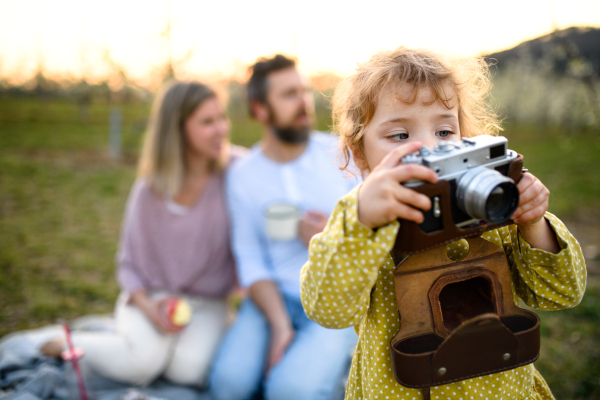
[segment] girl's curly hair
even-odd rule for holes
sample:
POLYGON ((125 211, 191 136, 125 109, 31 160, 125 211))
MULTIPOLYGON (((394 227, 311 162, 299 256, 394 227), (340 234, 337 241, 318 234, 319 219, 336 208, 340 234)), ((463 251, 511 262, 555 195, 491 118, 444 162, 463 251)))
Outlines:
POLYGON ((400 100, 410 103, 416 101, 420 87, 429 87, 435 100, 442 102, 446 107, 451 108, 450 101, 456 96, 458 107, 459 125, 462 137, 470 137, 482 134, 496 135, 501 130, 499 117, 489 104, 489 96, 492 85, 488 65, 482 58, 458 58, 440 55, 425 49, 411 49, 403 46, 391 51, 380 52, 364 63, 359 65, 354 73, 342 80, 335 90, 332 107, 333 111, 334 131, 340 135, 340 141, 346 164, 341 169, 347 169, 352 150, 363 152, 363 138, 366 127, 372 119, 382 92, 389 84, 400 85, 408 84, 413 88, 409 98, 400 100), (449 96, 445 91, 449 84, 454 93, 449 96))

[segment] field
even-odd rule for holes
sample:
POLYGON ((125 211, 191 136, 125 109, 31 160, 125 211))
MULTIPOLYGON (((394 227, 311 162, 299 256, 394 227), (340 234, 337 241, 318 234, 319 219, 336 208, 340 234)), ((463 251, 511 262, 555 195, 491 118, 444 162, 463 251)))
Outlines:
MULTIPOLYGON (((124 204, 135 177, 136 160, 149 108, 149 104, 132 104, 121 106, 123 117, 123 157, 113 161, 108 154, 108 123, 111 106, 107 104, 93 104, 87 121, 81 122, 77 105, 69 101, 32 98, 0 98, 0 336, 16 330, 32 328, 55 322, 57 318, 71 319, 86 314, 111 312, 118 290, 114 276, 114 262, 124 204)), ((509 139, 510 147, 525 155, 525 165, 545 183, 552 193, 550 210, 561 217, 579 240, 587 258, 589 280, 586 294, 582 303, 574 309, 555 312, 540 312, 543 322, 542 355, 536 364, 559 399, 599 399, 600 393, 600 176, 597 169, 600 156, 600 136, 598 132, 565 130, 556 126, 507 126, 504 133, 509 139)), ((260 127, 238 113, 232 116, 232 142, 248 146, 260 137, 260 127)), ((320 113, 318 128, 327 130, 330 122, 326 113, 320 113)))

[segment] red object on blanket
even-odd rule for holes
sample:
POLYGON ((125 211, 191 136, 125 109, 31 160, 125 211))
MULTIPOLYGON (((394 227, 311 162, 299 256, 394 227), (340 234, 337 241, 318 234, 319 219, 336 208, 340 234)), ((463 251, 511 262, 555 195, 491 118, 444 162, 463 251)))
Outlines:
POLYGON ((63 327, 65 332, 68 348, 69 349, 62 353, 62 358, 66 361, 72 362, 77 381, 80 394, 82 400, 89 400, 85 387, 82 375, 79 366, 78 361, 83 355, 83 351, 74 347, 71 336, 70 328, 68 323, 63 323, 63 327))

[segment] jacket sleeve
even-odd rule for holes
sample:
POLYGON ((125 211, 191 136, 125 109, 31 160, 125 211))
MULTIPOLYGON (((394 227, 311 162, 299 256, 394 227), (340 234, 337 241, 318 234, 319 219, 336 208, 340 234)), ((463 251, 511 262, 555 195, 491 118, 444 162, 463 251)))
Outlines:
POLYGON ((357 217, 357 194, 358 186, 339 201, 323 232, 314 236, 309 245, 309 259, 301 271, 301 299, 308 317, 327 328, 342 328, 358 325, 370 306, 370 295, 382 266, 392 262, 389 252, 393 246, 399 225, 396 221, 375 231, 361 224, 357 217))
POLYGON ((515 301, 519 298, 529 307, 544 310, 555 310, 573 307, 579 304, 584 294, 587 276, 585 262, 579 244, 560 220, 550 213, 546 213, 546 219, 555 233, 561 250, 556 254, 531 247, 523 238, 514 224, 497 230, 497 235, 492 232, 483 233, 482 237, 504 247, 509 262, 515 301))
POLYGON ((134 184, 127 201, 125 212, 122 224, 119 248, 116 257, 117 269, 116 274, 118 283, 122 290, 130 294, 145 288, 145 286, 137 271, 136 262, 133 249, 132 236, 139 232, 140 204, 140 198, 144 183, 142 180, 138 180, 134 184))
POLYGON ((266 250, 267 246, 263 230, 258 221, 260 220, 243 190, 244 185, 235 174, 229 172, 226 182, 227 203, 231 228, 231 245, 236 262, 238 277, 243 288, 248 288, 260 280, 274 280, 274 278, 266 250))

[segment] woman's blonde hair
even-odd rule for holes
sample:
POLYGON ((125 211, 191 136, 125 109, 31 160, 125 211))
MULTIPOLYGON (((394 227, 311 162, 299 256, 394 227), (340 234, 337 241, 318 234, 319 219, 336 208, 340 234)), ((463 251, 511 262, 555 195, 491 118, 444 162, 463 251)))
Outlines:
MULTIPOLYGON (((161 89, 155 99, 138 166, 138 177, 145 179, 149 187, 159 194, 170 198, 174 197, 181 189, 186 170, 187 163, 185 150, 186 140, 184 129, 185 122, 204 101, 213 98, 222 98, 215 89, 197 82, 174 82, 166 83, 161 89)), ((226 164, 228 146, 224 146, 224 151, 220 161, 210 165, 213 171, 221 168, 226 164)))
POLYGON ((366 126, 371 122, 383 90, 389 85, 399 85, 408 84, 413 88, 408 98, 400 100, 411 103, 417 100, 419 88, 429 87, 436 101, 442 102, 447 108, 451 108, 450 101, 456 96, 461 137, 469 137, 481 134, 495 135, 501 130, 499 118, 489 104, 488 98, 492 85, 489 76, 489 67, 482 58, 454 58, 440 55, 424 49, 410 49, 406 47, 400 47, 393 51, 386 51, 376 54, 368 61, 359 65, 355 72, 338 84, 333 97, 333 113, 334 129, 341 137, 341 144, 346 164, 341 169, 347 169, 352 149, 363 154, 363 138, 366 126), (454 93, 445 93, 448 84, 454 93))

